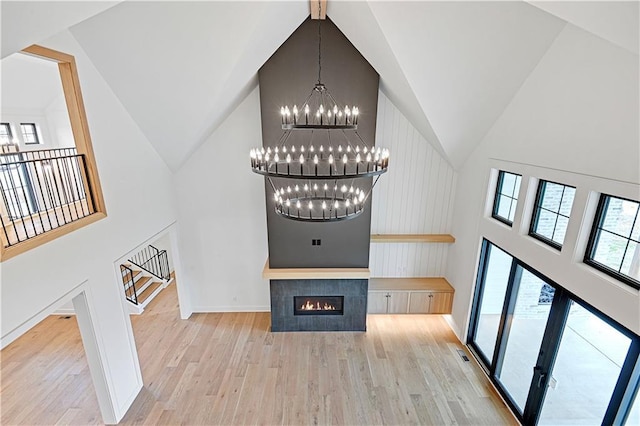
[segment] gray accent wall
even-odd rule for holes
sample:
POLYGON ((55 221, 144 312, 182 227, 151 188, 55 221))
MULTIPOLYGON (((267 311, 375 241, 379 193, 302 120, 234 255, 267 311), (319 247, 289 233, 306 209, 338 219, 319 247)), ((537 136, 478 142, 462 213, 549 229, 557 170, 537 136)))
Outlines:
MULTIPOLYGON (((305 223, 282 218, 274 211, 273 190, 265 178, 265 189, 270 268, 337 267, 368 267, 371 218, 371 196, 367 201, 364 212, 356 218, 334 223, 305 223), (321 245, 312 245, 312 239, 321 239, 321 245)), ((318 79, 318 22, 307 19, 298 28, 259 70, 260 99, 262 122, 263 146, 276 146, 282 134, 280 107, 286 105, 300 107, 311 92, 318 79)), ((379 78, 378 74, 332 22, 328 19, 322 22, 322 67, 321 80, 339 104, 358 105, 360 112, 358 132, 368 146, 373 146, 375 139, 379 78)), ((311 135, 306 129, 293 132, 286 144, 308 145, 311 135)), ((315 145, 328 144, 326 131, 315 131, 313 138, 315 145)), ((331 131, 331 140, 345 142, 342 131, 331 131)), ((354 146, 359 141, 352 131, 345 131, 354 146)), ((360 186, 366 191, 371 187, 372 179, 365 179, 360 186)), ((287 180, 276 178, 275 183, 278 188, 287 186, 287 180)))

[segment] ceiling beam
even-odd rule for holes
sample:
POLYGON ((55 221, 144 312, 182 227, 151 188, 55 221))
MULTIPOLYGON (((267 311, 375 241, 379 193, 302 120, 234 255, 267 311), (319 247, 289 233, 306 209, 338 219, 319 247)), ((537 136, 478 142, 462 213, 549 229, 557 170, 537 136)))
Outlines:
POLYGON ((318 19, 322 20, 326 19, 326 14, 327 0, 310 0, 310 4, 311 18, 313 20, 318 20, 318 19))

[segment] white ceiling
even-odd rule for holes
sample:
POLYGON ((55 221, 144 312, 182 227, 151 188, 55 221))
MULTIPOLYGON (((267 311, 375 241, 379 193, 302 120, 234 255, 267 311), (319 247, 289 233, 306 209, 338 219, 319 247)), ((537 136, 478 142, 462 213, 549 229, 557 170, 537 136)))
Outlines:
POLYGON ((529 1, 533 5, 562 19, 597 35, 636 54, 639 53, 640 32, 639 34, 640 2, 636 1, 529 1))
MULTIPOLYGON (((68 27, 124 106, 169 166, 175 171, 219 125, 257 83, 256 75, 259 68, 309 14, 309 3, 305 0, 293 1, 107 2, 2 2, 2 53, 20 49, 68 27), (15 23, 28 22, 24 27, 15 23)), ((328 15, 381 75, 381 88, 428 141, 456 168, 460 167, 497 119, 568 21, 636 54, 638 50, 638 2, 502 2, 354 1, 328 1, 328 15)))
POLYGON ((172 169, 176 170, 239 103, 257 83, 255 76, 260 67, 308 15, 308 3, 233 2, 125 2, 71 28, 71 31, 120 100, 165 161, 172 169))
POLYGON ((55 100, 63 99, 63 91, 57 63, 19 53, 16 53, 2 60, 1 86, 1 101, 2 113, 10 113, 27 112, 34 113, 38 111, 42 113, 55 100))
POLYGON ((117 1, 0 1, 1 43, 1 57, 3 58, 22 49, 52 36, 67 28, 117 4, 122 0, 117 1))

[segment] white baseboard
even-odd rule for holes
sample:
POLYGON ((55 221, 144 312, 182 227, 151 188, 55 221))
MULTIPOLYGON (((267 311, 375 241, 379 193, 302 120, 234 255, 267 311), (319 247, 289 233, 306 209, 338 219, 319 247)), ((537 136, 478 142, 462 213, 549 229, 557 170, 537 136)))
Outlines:
POLYGON ((270 306, 260 305, 250 306, 252 305, 238 306, 193 306, 193 313, 210 313, 233 312, 270 312, 270 306))
POLYGON ((75 310, 72 308, 60 308, 49 314, 52 315, 63 316, 76 315, 75 310))

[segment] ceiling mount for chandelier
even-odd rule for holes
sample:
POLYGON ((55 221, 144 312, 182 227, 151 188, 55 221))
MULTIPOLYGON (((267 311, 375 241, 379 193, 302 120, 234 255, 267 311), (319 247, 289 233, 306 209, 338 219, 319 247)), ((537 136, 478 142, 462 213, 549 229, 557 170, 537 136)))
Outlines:
POLYGON ((275 146, 253 148, 250 153, 252 171, 266 177, 272 187, 276 214, 288 219, 310 222, 331 222, 354 218, 361 214, 374 186, 381 175, 388 170, 389 150, 366 144, 357 130, 360 111, 358 107, 338 103, 321 80, 321 20, 318 24, 318 80, 301 106, 281 106, 280 113, 283 133, 275 146), (287 143, 295 131, 305 131, 309 134, 308 143, 287 143), (371 186, 365 178, 375 178, 371 186))

